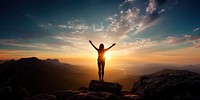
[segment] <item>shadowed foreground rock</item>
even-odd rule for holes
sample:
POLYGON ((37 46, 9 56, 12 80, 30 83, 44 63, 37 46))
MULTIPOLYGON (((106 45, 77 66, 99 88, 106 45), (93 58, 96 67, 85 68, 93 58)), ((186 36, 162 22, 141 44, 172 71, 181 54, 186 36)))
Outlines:
POLYGON ((166 69, 161 71, 147 76, 141 77, 141 79, 134 84, 132 91, 135 94, 137 94, 143 97, 144 97, 145 100, 200 100, 200 75, 196 73, 183 70, 174 70, 166 69))
POLYGON ((25 89, 21 87, 18 88, 4 87, 0 89, 0 100, 21 100, 25 97, 30 95, 25 89))
POLYGON ((91 80, 90 84, 89 85, 89 90, 93 91, 97 91, 108 92, 113 93, 117 95, 120 95, 121 93, 122 86, 120 84, 116 83, 106 82, 94 80, 91 80))
MULTIPOLYGON (((91 90, 85 87, 82 87, 78 90, 67 90, 53 93, 45 94, 30 95, 24 88, 17 88, 5 87, 0 89, 0 100, 141 100, 139 96, 137 95, 131 94, 131 92, 124 92, 123 90, 122 94, 120 90, 123 87, 116 83, 102 82, 97 82, 99 86, 98 86, 93 90, 91 90), (120 96, 110 92, 116 92, 118 95, 120 92, 120 96), (103 90, 98 88, 102 88, 103 85, 104 86, 103 90), (106 84, 111 87, 105 86, 106 85, 106 84), (112 91, 110 90, 113 89, 112 91), (95 90, 96 89, 98 90, 95 90), (106 90, 107 89, 109 90, 106 90)), ((92 81, 95 83, 95 86, 97 85, 96 82, 92 81)), ((92 85, 93 87, 94 85, 94 84, 92 85)))
POLYGON ((56 95, 43 94, 39 94, 41 95, 37 95, 32 97, 25 97, 24 100, 57 100, 55 96, 56 95))

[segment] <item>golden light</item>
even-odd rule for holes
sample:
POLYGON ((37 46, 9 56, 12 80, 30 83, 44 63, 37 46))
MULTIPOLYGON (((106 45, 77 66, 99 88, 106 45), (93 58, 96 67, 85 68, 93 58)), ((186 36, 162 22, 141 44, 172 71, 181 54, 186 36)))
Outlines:
POLYGON ((105 52, 105 55, 103 55, 107 58, 106 59, 110 58, 110 52, 105 52))

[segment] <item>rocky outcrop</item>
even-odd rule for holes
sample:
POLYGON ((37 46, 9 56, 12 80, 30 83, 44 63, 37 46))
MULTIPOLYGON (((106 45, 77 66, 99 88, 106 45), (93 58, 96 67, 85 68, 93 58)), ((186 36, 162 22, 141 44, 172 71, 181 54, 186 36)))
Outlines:
POLYGON ((141 77, 141 79, 134 84, 133 87, 132 92, 141 96, 148 100, 200 100, 200 96, 199 98, 200 92, 200 75, 195 73, 183 70, 174 70, 166 69, 159 72, 146 76, 141 77))
MULTIPOLYGON (((106 90, 106 88, 103 88, 105 89, 100 91, 98 90, 90 90, 89 88, 83 87, 82 87, 78 90, 67 90, 59 92, 47 94, 40 94, 33 96, 32 94, 32 96, 23 88, 18 88, 14 89, 10 87, 5 87, 1 89, 0 90, 0 100, 140 100, 140 99, 138 95, 131 94, 130 92, 123 92, 119 95, 112 93, 110 93, 114 91, 106 90), (106 91, 110 91, 111 92, 106 92, 106 91)), ((104 86, 101 84, 113 84, 115 83, 105 82, 98 82, 99 85, 104 86)))
POLYGON ((116 83, 106 82, 94 80, 91 80, 90 84, 89 85, 89 90, 94 91, 100 91, 113 93, 117 95, 120 95, 121 93, 122 86, 120 84, 116 83))

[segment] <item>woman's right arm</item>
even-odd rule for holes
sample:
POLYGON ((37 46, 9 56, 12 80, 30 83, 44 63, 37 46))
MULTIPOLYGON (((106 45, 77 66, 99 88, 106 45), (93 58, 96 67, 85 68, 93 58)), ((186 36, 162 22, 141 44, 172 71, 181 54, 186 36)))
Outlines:
POLYGON ((93 41, 89 40, 90 44, 97 50, 98 50, 92 42, 93 41))

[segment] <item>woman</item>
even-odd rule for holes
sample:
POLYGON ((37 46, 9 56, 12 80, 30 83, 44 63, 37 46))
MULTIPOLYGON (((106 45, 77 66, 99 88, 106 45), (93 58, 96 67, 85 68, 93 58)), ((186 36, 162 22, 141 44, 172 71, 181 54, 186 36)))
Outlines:
POLYGON ((98 54, 98 60, 97 58, 98 64, 98 70, 99 80, 102 80, 103 82, 104 74, 105 60, 106 59, 104 55, 106 51, 113 47, 115 45, 117 45, 115 43, 108 48, 104 49, 104 45, 102 44, 99 45, 99 49, 95 47, 91 40, 89 40, 89 41, 93 47, 97 50, 98 54))

